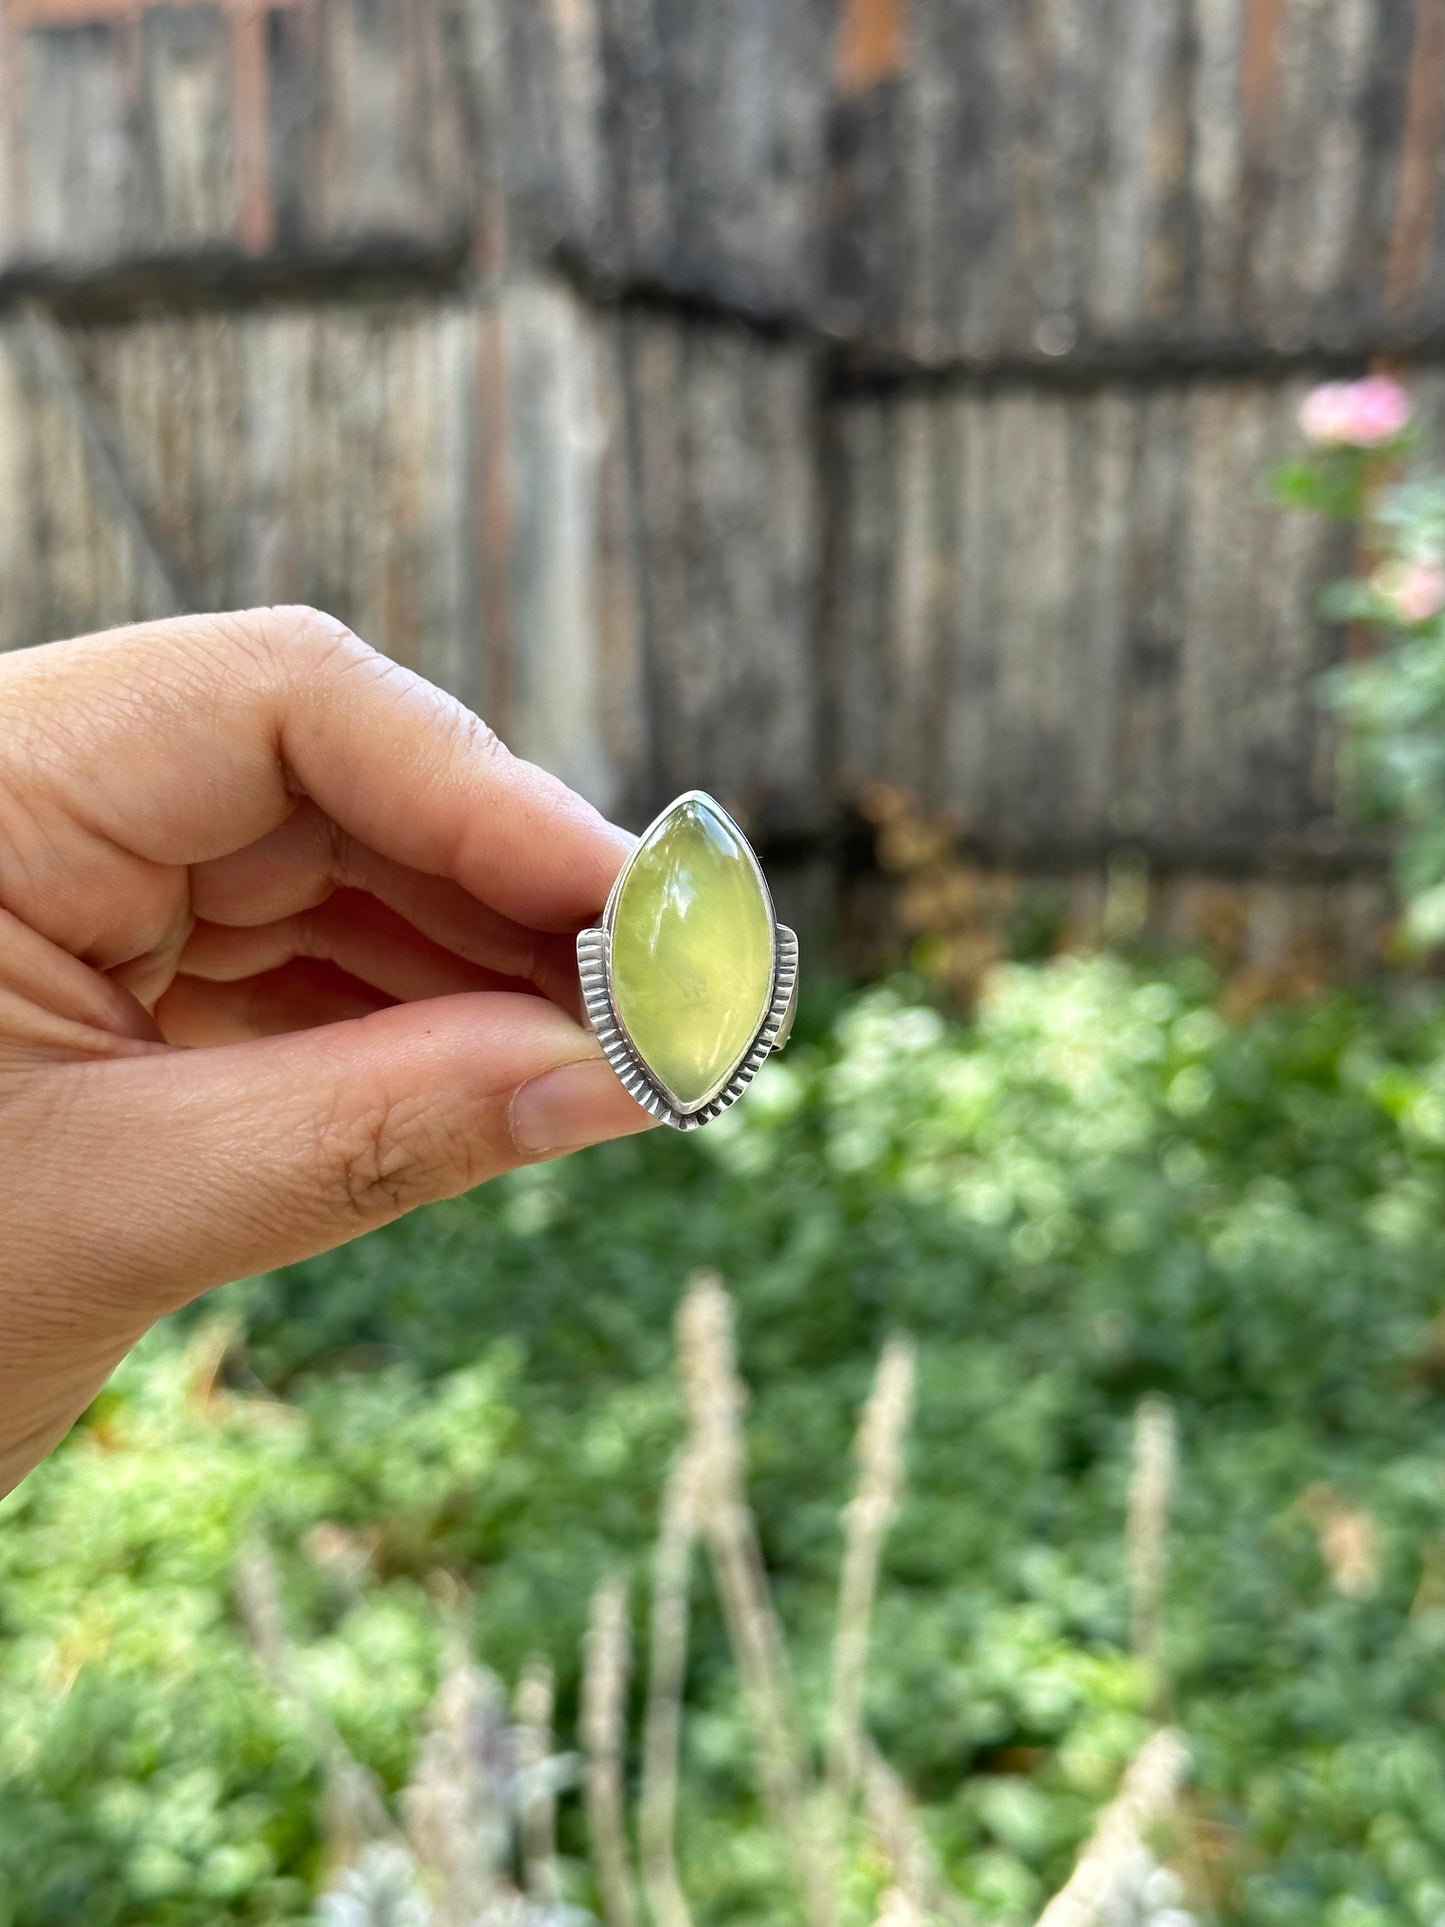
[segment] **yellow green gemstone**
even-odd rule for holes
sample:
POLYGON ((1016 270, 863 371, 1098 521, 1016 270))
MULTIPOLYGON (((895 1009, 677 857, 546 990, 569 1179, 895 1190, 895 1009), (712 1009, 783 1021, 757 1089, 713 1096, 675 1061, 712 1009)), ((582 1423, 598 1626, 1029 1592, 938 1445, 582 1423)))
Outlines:
POLYGON ((618 1015, 646 1067, 680 1107, 698 1106, 724 1084, 748 1052, 771 1006, 774 974, 774 927, 771 907, 747 845, 724 812, 695 796, 680 802, 645 838, 624 877, 613 912, 610 979, 618 1015))

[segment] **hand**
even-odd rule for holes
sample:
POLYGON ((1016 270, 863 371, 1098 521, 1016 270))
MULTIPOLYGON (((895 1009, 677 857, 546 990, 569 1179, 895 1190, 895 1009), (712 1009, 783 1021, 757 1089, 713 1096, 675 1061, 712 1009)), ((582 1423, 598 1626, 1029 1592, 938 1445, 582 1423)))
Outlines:
POLYGON ((229 1278, 296 1260, 521 1163, 647 1126, 580 1022, 573 933, 598 913, 630 842, 562 784, 511 756, 470 711, 311 610, 284 609, 164 622, 0 656, 0 1494, 14 1484, 73 1423, 127 1349, 163 1313, 229 1278))

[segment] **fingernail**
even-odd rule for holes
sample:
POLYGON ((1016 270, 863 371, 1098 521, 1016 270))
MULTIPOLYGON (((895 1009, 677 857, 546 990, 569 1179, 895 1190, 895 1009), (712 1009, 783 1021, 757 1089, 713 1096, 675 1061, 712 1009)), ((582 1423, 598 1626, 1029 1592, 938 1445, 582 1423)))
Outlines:
POLYGON ((630 1098, 607 1063, 600 1058, 565 1065, 543 1073, 517 1088, 510 1109, 511 1134, 518 1150, 529 1155, 570 1150, 648 1128, 655 1122, 630 1098))

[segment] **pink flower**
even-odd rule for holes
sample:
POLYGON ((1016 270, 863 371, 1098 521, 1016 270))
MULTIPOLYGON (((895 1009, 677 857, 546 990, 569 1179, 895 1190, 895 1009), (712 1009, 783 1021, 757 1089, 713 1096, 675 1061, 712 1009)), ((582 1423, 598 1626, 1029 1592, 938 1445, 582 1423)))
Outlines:
POLYGON ((1398 561, 1382 565, 1371 578, 1371 585, 1387 604, 1396 620, 1411 625, 1427 622, 1445 610, 1445 568, 1436 562, 1414 561, 1398 561))
POLYGON ((1305 399, 1300 411, 1300 425, 1307 439, 1318 448, 1343 447, 1374 448, 1396 439, 1411 419, 1414 405, 1407 391, 1390 377, 1372 376, 1351 383, 1333 382, 1316 387, 1305 399))

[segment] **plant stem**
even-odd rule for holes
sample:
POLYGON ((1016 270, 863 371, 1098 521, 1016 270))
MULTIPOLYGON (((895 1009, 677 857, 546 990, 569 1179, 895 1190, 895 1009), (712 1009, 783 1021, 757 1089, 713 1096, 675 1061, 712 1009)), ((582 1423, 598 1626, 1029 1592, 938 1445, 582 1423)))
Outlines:
POLYGON ((857 1494, 845 1510, 845 1543, 834 1649, 827 1781, 841 1819, 852 1797, 857 1779, 869 1634, 883 1543, 900 1498, 903 1466, 903 1444, 913 1399, 915 1356, 911 1343, 896 1336, 885 1345, 854 1445, 860 1472, 857 1494))
POLYGON ((640 1808, 641 1869, 643 1888, 656 1927, 691 1927, 691 1914, 681 1887, 676 1862, 675 1835, 679 1745, 687 1647, 689 1570, 696 1527, 694 1492, 696 1472, 686 1450, 675 1460, 666 1490, 655 1559, 651 1613, 649 1681, 645 1720, 640 1808))
POLYGON ((623 1774, 626 1734, 626 1700, 630 1663, 626 1585, 620 1574, 607 1577, 594 1594, 586 1643, 581 1698, 582 1736, 587 1757, 585 1795, 598 1881, 607 1927, 638 1927, 638 1909, 625 1832, 623 1774))

